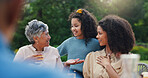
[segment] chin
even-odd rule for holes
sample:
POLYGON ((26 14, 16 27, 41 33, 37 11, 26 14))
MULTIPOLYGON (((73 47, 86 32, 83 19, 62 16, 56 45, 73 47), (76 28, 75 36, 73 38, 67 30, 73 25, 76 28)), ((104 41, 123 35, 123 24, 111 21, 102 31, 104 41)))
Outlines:
POLYGON ((76 37, 78 35, 73 35, 76 37))
POLYGON ((100 44, 100 46, 106 46, 104 44, 100 44))
POLYGON ((44 46, 46 47, 50 46, 48 45, 44 46))

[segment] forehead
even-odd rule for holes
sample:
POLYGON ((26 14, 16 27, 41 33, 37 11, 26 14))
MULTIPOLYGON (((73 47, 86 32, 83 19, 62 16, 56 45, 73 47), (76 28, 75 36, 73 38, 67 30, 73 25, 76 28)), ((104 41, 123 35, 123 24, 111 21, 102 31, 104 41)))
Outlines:
POLYGON ((100 25, 99 27, 98 25, 97 30, 98 31, 103 31, 103 30, 100 25))
POLYGON ((72 18, 71 23, 81 23, 78 18, 72 18))

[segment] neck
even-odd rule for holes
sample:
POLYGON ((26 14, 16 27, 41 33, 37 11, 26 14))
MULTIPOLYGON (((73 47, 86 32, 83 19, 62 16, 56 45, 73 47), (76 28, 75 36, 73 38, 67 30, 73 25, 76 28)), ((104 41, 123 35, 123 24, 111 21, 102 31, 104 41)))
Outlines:
POLYGON ((33 46, 36 50, 37 51, 43 51, 45 49, 41 47, 40 48, 39 44, 35 44, 37 43, 33 44, 33 46))
POLYGON ((82 35, 75 37, 78 39, 84 39, 84 36, 82 35))
MULTIPOLYGON (((109 45, 106 45, 106 54, 108 55, 112 54, 112 50, 111 52, 109 45)), ((116 58, 120 59, 121 53, 122 52, 119 52, 115 53, 116 58)))
POLYGON ((109 45, 106 45, 106 53, 107 55, 112 53, 112 51, 110 49, 109 45))

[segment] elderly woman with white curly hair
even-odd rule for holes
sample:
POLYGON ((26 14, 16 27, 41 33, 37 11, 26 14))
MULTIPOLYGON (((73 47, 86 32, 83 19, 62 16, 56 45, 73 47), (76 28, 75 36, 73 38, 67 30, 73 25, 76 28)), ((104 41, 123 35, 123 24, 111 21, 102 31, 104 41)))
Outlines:
POLYGON ((24 46, 20 48, 19 49, 14 59, 15 62, 26 62, 28 64, 40 66, 40 67, 55 68, 63 69, 63 67, 64 67, 60 58, 60 56, 57 49, 53 47, 52 48, 49 44, 49 42, 51 38, 48 31, 48 26, 42 22, 37 20, 32 20, 32 21, 27 24, 29 25, 27 25, 25 30, 25 34, 27 38, 31 44, 29 45, 24 46))

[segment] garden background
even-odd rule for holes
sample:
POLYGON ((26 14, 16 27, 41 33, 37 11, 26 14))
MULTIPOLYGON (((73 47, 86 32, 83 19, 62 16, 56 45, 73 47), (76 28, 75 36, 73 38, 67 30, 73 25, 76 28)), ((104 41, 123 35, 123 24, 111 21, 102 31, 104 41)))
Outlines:
MULTIPOLYGON (((68 21, 68 17, 70 13, 79 8, 83 8, 86 9, 95 15, 98 20, 98 21, 103 17, 106 15, 111 14, 119 15, 119 16, 124 18, 128 20, 131 24, 135 34, 136 40, 136 45, 131 52, 133 53, 137 53, 141 55, 141 62, 144 62, 148 64, 148 0, 27 0, 27 1, 23 10, 24 12, 24 14, 22 16, 21 21, 18 22, 18 28, 15 34, 15 36, 13 41, 11 44, 11 49, 17 52, 18 49, 23 46, 26 45, 30 44, 24 34, 25 28, 29 21, 36 19, 42 21, 48 25, 49 27, 49 33, 51 37, 50 44, 52 46, 56 47, 61 44, 64 40, 72 36, 72 34, 70 30, 70 21, 68 21)), ((66 61, 67 56, 62 57, 63 62, 64 61, 66 61)))

